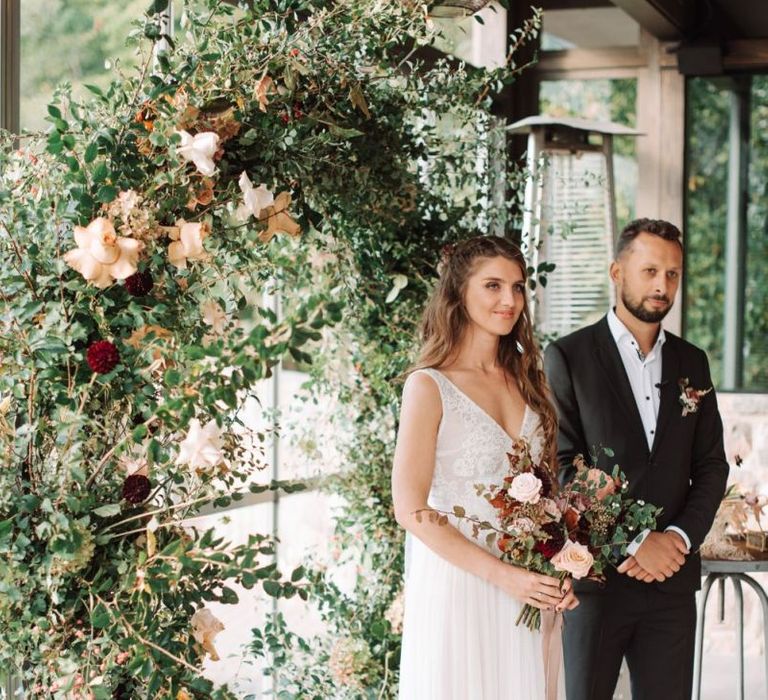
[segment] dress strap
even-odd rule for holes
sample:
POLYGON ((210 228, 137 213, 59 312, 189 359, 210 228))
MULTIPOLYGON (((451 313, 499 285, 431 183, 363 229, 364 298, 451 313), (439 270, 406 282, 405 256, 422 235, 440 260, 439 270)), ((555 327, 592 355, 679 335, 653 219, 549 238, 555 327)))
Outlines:
POLYGON ((412 376, 419 374, 425 374, 430 377, 437 384, 441 399, 441 401, 445 406, 445 399, 444 394, 446 379, 441 373, 433 368, 422 368, 413 371, 408 377, 406 381, 406 385, 412 376))

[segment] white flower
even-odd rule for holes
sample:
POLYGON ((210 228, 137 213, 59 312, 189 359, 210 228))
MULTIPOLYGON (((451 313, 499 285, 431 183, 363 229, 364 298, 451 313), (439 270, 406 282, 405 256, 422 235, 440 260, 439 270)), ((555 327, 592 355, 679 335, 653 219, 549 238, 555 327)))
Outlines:
POLYGON ((508 490, 509 496, 521 502, 535 504, 539 501, 541 496, 542 484, 541 480, 531 473, 523 473, 514 478, 508 490))
POLYGON ((201 304, 202 319, 204 323, 212 327, 214 333, 219 334, 223 333, 227 324, 227 317, 224 311, 218 303, 212 300, 208 300, 201 304))
POLYGON ((145 245, 140 241, 130 238, 117 236, 112 222, 105 218, 97 217, 86 228, 75 226, 74 235, 78 248, 69 251, 63 256, 66 263, 71 267, 82 274, 85 279, 102 289, 111 285, 113 281, 125 279, 137 271, 138 255, 145 245))
POLYGON ((176 149, 177 153, 186 161, 193 162, 198 171, 204 176, 212 176, 216 168, 213 157, 218 148, 219 136, 214 132, 202 132, 193 136, 186 131, 177 131, 181 138, 181 143, 176 149))
POLYGON ((588 575, 594 563, 594 559, 587 547, 579 543, 567 540, 564 546, 551 560, 555 570, 569 573, 576 579, 581 579, 588 575))
POLYGON ((259 220, 262 210, 274 203, 274 196, 267 188, 265 184, 261 184, 255 189, 244 170, 239 179, 239 185, 243 195, 243 204, 238 207, 235 214, 238 221, 245 222, 252 216, 259 220))
POLYGON ((187 464, 192 468, 205 470, 217 466, 223 459, 223 454, 221 450, 221 439, 219 429, 214 420, 209 421, 205 426, 201 426, 199 419, 191 419, 186 437, 180 444, 176 464, 187 464))
POLYGON ((175 227, 168 227, 168 232, 173 241, 168 248, 168 258, 170 263, 181 269, 186 269, 188 260, 195 261, 203 261, 209 258, 203 247, 203 242, 210 232, 207 224, 199 222, 195 223, 185 221, 180 219, 175 227))
POLYGON ((118 206, 124 221, 128 221, 132 212, 139 202, 139 196, 133 189, 125 191, 121 191, 118 195, 118 206))
POLYGON ((212 661, 218 661, 219 657, 213 644, 214 637, 225 628, 223 623, 215 617, 211 611, 207 608, 202 608, 194 613, 190 621, 192 626, 192 634, 194 638, 210 656, 212 661))

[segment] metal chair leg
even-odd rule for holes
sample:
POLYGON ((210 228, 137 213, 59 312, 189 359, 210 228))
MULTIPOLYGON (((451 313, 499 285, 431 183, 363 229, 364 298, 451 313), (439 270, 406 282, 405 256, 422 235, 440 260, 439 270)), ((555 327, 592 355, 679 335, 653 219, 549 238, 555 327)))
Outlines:
POLYGON ((754 591, 760 601, 762 610, 763 620, 764 648, 765 678, 766 698, 768 698, 768 595, 759 583, 750 576, 745 574, 734 574, 741 582, 748 584, 754 591))
POLYGON ((731 576, 737 605, 736 616, 737 668, 737 694, 738 700, 744 700, 745 696, 744 649, 744 615, 743 596, 741 582, 738 576, 731 576))
POLYGON ((709 574, 706 579, 702 587, 699 608, 697 612, 697 625, 695 641, 694 670, 693 681, 693 693, 692 700, 700 700, 701 692, 702 667, 703 657, 703 642, 706 604, 713 583, 721 577, 717 574, 709 574))

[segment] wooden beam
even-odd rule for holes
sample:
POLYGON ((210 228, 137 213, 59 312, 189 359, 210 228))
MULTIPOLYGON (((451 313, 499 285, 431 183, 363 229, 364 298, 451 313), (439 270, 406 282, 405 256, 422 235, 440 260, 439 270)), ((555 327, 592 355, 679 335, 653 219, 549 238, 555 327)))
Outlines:
POLYGON ((571 9, 586 9, 600 7, 613 7, 614 3, 610 0, 540 0, 530 3, 544 11, 571 9))
POLYGON ((537 71, 546 73, 576 70, 605 69, 636 69, 646 66, 648 59, 646 53, 639 47, 592 49, 570 49, 554 51, 546 51, 541 53, 536 67, 537 71))
POLYGON ((739 39, 726 42, 723 58, 723 66, 726 71, 732 71, 762 69, 768 68, 768 39, 739 39))
POLYGON ((695 0, 613 0, 613 4, 623 10, 636 21, 640 26, 657 39, 668 40, 674 40, 684 38, 688 33, 696 19, 696 5, 695 0))
POLYGON ((20 0, 1 0, 0 9, 0 127, 16 134, 20 132, 20 107, 19 103, 20 95, 19 91, 20 73, 20 26, 21 4, 20 0))

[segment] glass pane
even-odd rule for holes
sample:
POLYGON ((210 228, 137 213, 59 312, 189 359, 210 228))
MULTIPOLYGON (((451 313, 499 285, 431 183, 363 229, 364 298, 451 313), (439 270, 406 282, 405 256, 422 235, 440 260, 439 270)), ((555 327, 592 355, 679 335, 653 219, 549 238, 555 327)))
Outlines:
MULTIPOLYGON (((217 684, 227 683, 241 697, 253 692, 258 698, 264 689, 262 666, 255 664, 243 664, 243 646, 251 641, 251 629, 262 626, 273 609, 274 600, 265 594, 259 585, 249 590, 232 585, 240 600, 236 605, 208 604, 212 612, 224 625, 224 630, 218 634, 215 640, 215 647, 221 659, 215 663, 207 659, 203 673, 217 684)), ((273 527, 273 503, 265 503, 259 505, 239 508, 194 519, 184 523, 204 530, 213 526, 218 534, 234 544, 243 544, 251 534, 271 534, 273 527)))
POLYGON ((753 76, 751 96, 751 126, 747 244, 747 255, 745 281, 745 307, 744 388, 768 390, 768 75, 753 76))
POLYGON ((340 442, 337 426, 331 421, 334 416, 338 416, 339 408, 334 397, 324 397, 320 402, 314 402, 309 392, 301 387, 309 378, 304 372, 282 369, 279 376, 280 434, 280 454, 279 479, 306 479, 339 471, 344 463, 342 454, 337 447, 340 442))
MULTIPOLYGON (((560 117, 570 116, 602 121, 610 121, 634 127, 636 120, 637 80, 631 79, 568 80, 542 81, 540 85, 540 113, 560 117)), ((619 230, 635 216, 635 195, 637 188, 637 176, 636 139, 630 136, 614 137, 614 172, 616 191, 617 224, 619 230)))
POLYGON ((589 8, 550 10, 544 12, 541 46, 543 51, 579 48, 601 48, 627 46, 636 46, 639 41, 639 25, 628 15, 617 7, 602 7, 600 8, 589 8))
POLYGON ((726 196, 728 175, 729 94, 711 80, 696 78, 688 81, 688 125, 687 171, 686 254, 684 321, 686 338, 706 351, 709 357, 713 380, 716 386, 722 382, 725 262, 725 245, 727 210, 726 196))
MULTIPOLYGON (((278 530, 280 538, 278 549, 278 565, 284 575, 288 575, 299 565, 306 564, 308 560, 332 566, 341 553, 335 549, 333 515, 342 502, 338 496, 317 491, 313 491, 281 497, 278 509, 278 530)), ((291 630, 307 638, 322 633, 325 627, 316 608, 296 596, 290 599, 280 599, 279 606, 291 630)), ((341 567, 333 566, 333 580, 348 592, 353 588, 356 574, 355 563, 349 563, 341 567)))
POLYGON ((248 483, 269 483, 273 478, 273 447, 272 438, 274 425, 273 406, 273 379, 269 378, 260 381, 255 387, 255 395, 251 395, 241 402, 237 412, 238 423, 232 429, 241 436, 241 445, 243 449, 241 460, 241 469, 250 471, 248 483))
POLYGON ((610 226, 606 160, 601 152, 584 152, 575 157, 570 153, 555 152, 546 154, 541 177, 541 202, 540 227, 545 232, 540 249, 534 253, 530 263, 536 266, 540 255, 546 262, 556 265, 554 273, 548 276, 546 288, 537 289, 536 323, 539 333, 561 336, 587 324, 594 323, 603 316, 611 301, 611 288, 606 270, 612 258, 613 241, 610 226))
MULTIPOLYGON (((686 222, 686 259, 684 325, 686 338, 706 350, 709 357, 715 386, 724 382, 724 330, 725 316, 727 204, 731 86, 727 80, 695 78, 688 81, 687 169, 688 183, 686 222)), ((746 267, 743 274, 745 298, 743 360, 744 370, 742 379, 735 388, 764 391, 768 386, 768 213, 766 194, 768 190, 768 75, 752 76, 750 96, 750 135, 746 245, 746 267)))
POLYGON ((25 0, 21 5, 20 123, 22 128, 32 130, 44 128, 46 112, 45 106, 50 101, 55 87, 62 81, 72 82, 76 95, 83 95, 82 84, 89 83, 104 87, 117 72, 138 63, 133 48, 126 46, 126 37, 131 29, 131 21, 141 18, 149 3, 145 0, 125 0, 121 3, 110 0, 25 0))

